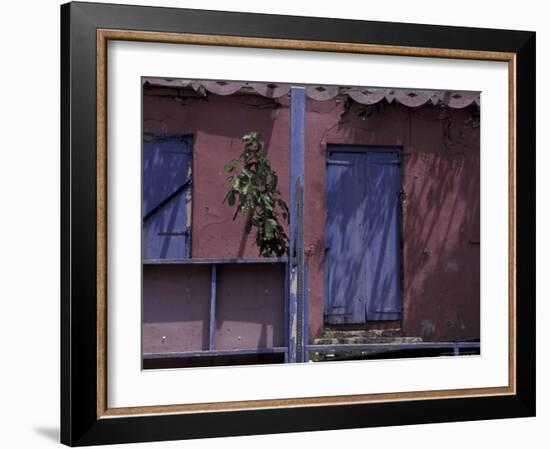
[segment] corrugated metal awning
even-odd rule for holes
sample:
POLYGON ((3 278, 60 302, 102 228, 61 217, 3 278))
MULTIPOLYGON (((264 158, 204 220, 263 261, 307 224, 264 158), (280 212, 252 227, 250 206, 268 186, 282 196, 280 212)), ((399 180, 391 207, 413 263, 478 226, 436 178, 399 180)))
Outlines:
MULTIPOLYGON (((396 102, 409 107, 417 107, 427 104, 438 105, 445 105, 452 108, 460 109, 475 104, 479 106, 480 102, 480 92, 470 91, 438 90, 394 88, 361 87, 347 86, 314 85, 305 85, 306 96, 317 101, 324 101, 332 99, 340 95, 347 95, 359 104, 372 105, 384 100, 389 103, 396 102)), ((291 85, 283 83, 267 83, 223 81, 190 80, 158 78, 143 78, 143 84, 147 86, 170 88, 191 88, 200 95, 205 95, 209 93, 220 95, 229 95, 237 93, 253 93, 269 98, 278 98, 289 94, 291 85)))

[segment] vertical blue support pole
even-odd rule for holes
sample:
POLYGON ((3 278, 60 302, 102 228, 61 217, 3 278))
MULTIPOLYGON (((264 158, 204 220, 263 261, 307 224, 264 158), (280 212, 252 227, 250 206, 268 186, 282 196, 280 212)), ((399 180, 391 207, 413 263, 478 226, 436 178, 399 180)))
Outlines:
POLYGON ((284 341, 286 349, 284 356, 284 363, 289 363, 289 337, 290 339, 289 330, 289 265, 288 261, 285 265, 285 270, 284 293, 284 341))
POLYGON ((459 345, 455 343, 453 349, 454 349, 453 353, 454 351, 454 356, 456 356, 460 355, 460 349, 459 345))
POLYGON ((209 350, 211 351, 215 349, 215 342, 216 320, 216 315, 217 275, 217 265, 214 263, 211 268, 211 284, 210 307, 209 332, 209 350))
POLYGON ((289 317, 288 362, 302 362, 304 353, 303 314, 304 299, 303 294, 304 268, 304 259, 303 236, 304 232, 303 217, 304 196, 303 198, 305 165, 304 155, 305 151, 305 89, 301 87, 291 87, 291 119, 290 142, 290 220, 288 281, 289 297, 288 313, 289 317))
POLYGON ((307 349, 307 345, 309 344, 308 331, 308 264, 304 263, 303 302, 303 314, 302 333, 303 337, 302 356, 302 362, 309 362, 309 352, 307 349))
POLYGON ((297 284, 296 267, 292 266, 292 263, 289 263, 288 271, 289 275, 288 289, 289 287, 288 302, 288 356, 287 358, 289 363, 296 363, 298 359, 297 356, 297 336, 298 332, 297 321, 297 284))

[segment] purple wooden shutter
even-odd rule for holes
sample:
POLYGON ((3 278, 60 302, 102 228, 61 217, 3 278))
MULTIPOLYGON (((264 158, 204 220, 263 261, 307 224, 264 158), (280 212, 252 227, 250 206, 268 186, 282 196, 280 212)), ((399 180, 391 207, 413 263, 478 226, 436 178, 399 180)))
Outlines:
POLYGON ((402 303, 401 298, 401 257, 399 193, 401 189, 401 161, 399 152, 372 151, 366 154, 367 201, 366 254, 367 301, 367 320, 396 320, 401 318, 402 303))
POLYGON ((399 195, 401 183, 399 152, 379 150, 371 147, 339 146, 337 151, 329 151, 327 162, 326 189, 325 238, 324 278, 325 286, 325 323, 330 324, 360 324, 370 320, 395 320, 401 318, 401 261, 399 195))
POLYGON ((189 136, 175 136, 149 139, 143 143, 143 193, 142 202, 143 224, 143 259, 182 259, 190 257, 191 227, 191 192, 192 140, 189 136))
POLYGON ((364 231, 366 212, 366 183, 362 161, 364 154, 351 152, 331 152, 327 161, 325 232, 325 321, 329 324, 364 323, 365 319, 366 293, 367 293, 365 271, 364 231))

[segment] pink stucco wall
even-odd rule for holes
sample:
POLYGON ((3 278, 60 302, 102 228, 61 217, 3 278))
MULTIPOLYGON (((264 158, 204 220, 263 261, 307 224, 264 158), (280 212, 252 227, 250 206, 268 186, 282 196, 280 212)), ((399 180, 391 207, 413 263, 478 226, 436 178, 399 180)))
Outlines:
MULTIPOLYGON (((178 352, 207 350, 209 346, 209 326, 211 283, 211 265, 143 265, 143 319, 142 346, 145 353, 178 352)), ((284 264, 247 264, 245 265, 217 265, 217 280, 216 332, 214 341, 216 350, 233 349, 252 349, 284 346, 284 264)))
MULTIPOLYGON (((342 116, 343 100, 337 99, 321 102, 308 99, 306 115, 306 168, 305 243, 309 274, 309 337, 317 336, 323 328, 323 243, 325 176, 325 153, 328 144, 397 145, 403 148, 403 187, 407 195, 403 208, 403 264, 404 316, 401 324, 404 336, 421 336, 426 340, 465 340, 479 338, 479 128, 472 125, 470 111, 429 106, 413 109, 396 104, 384 105, 363 120, 352 110, 342 116)), ((254 236, 245 234, 243 219, 232 220, 233 209, 222 203, 227 187, 222 170, 225 162, 241 153, 241 136, 251 130, 261 133, 274 169, 278 172, 282 196, 288 200, 289 154, 289 106, 287 98, 273 101, 256 95, 208 96, 207 99, 189 98, 169 89, 147 88, 143 104, 144 132, 193 135, 193 165, 192 258, 258 257, 257 250, 253 243, 254 236)), ((248 287, 243 285, 241 292, 246 303, 248 287)))
POLYGON ((208 349, 209 337, 209 327, 208 323, 210 299, 210 267, 206 265, 177 266, 177 265, 164 266, 146 265, 143 269, 143 330, 142 334, 143 352, 148 353, 192 351, 208 349))

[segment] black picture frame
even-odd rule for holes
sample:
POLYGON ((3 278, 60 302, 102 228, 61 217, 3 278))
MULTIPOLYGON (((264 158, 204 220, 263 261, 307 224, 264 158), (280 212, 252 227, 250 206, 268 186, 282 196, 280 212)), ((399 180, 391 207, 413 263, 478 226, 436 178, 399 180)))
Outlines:
POLYGON ((535 32, 270 15, 76 2, 61 6, 61 339, 61 442, 71 446, 338 429, 535 416, 535 103, 535 32), (516 229, 515 267, 516 281, 515 325, 516 329, 515 394, 395 401, 338 405, 286 407, 222 411, 106 417, 98 413, 98 380, 97 233, 97 91, 96 74, 98 29, 130 30, 358 44, 515 53, 516 229))

